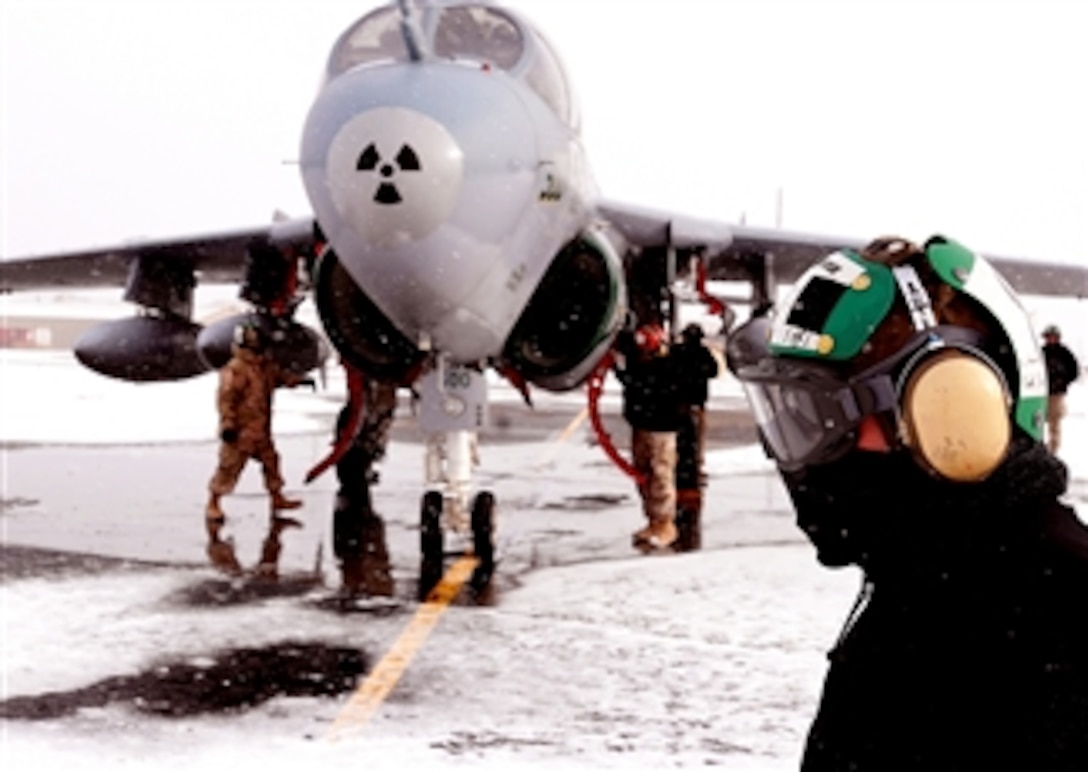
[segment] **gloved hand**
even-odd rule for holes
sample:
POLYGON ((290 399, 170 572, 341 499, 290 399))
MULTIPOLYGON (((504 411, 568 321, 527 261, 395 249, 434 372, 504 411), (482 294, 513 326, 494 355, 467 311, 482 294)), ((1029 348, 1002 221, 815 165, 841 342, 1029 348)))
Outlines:
POLYGON ((238 430, 233 428, 224 428, 220 434, 220 439, 227 444, 232 444, 238 441, 239 435, 238 430))

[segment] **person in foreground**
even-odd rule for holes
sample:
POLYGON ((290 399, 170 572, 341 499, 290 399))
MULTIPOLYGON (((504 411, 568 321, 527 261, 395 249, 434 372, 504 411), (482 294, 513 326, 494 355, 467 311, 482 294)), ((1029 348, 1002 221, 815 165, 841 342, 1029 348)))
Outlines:
POLYGON ((863 590, 832 651, 821 701, 807 738, 801 768, 806 772, 821 770, 1088 770, 1088 629, 1083 614, 1088 593, 1088 530, 1060 499, 1066 489, 1066 468, 1041 442, 1047 392, 1045 365, 1025 311, 990 264, 955 242, 936 236, 921 247, 899 238, 878 239, 860 253, 837 251, 810 267, 772 317, 750 320, 730 338, 727 363, 745 386, 766 449, 776 462, 803 529, 826 567, 861 566, 863 590))

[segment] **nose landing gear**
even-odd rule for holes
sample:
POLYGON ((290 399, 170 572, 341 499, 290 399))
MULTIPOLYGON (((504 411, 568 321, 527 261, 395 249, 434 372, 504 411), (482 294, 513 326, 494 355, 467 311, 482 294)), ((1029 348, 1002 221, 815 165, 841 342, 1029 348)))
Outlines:
POLYGON ((420 538, 421 564, 419 594, 422 600, 443 577, 445 558, 470 552, 477 560, 470 584, 478 591, 488 584, 495 568, 494 524, 495 498, 490 491, 481 491, 473 495, 473 470, 479 463, 477 448, 477 432, 487 421, 487 383, 482 371, 475 368, 453 365, 440 355, 418 382, 420 401, 420 426, 426 438, 425 483, 428 489, 421 501, 420 538), (448 551, 446 535, 456 535, 463 541, 472 540, 459 551, 448 551))
POLYGON ((482 491, 474 497, 469 520, 465 520, 463 504, 436 491, 429 491, 422 497, 420 527, 420 568, 419 597, 422 601, 443 577, 446 558, 464 556, 464 551, 446 551, 446 533, 465 538, 471 537, 471 551, 477 562, 469 584, 477 592, 483 591, 490 582, 495 566, 494 524, 495 498, 490 491, 482 491))
POLYGON ((477 496, 473 505, 471 519, 474 552, 479 562, 478 570, 486 568, 489 573, 494 567, 494 545, 493 540, 495 499, 493 494, 487 491, 482 491, 477 496))

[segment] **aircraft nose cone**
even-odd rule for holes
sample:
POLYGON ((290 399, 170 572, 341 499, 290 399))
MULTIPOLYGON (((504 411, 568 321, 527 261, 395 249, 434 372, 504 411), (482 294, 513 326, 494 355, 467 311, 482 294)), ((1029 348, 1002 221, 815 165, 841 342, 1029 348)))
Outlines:
POLYGON ((326 160, 326 176, 332 201, 340 216, 366 244, 376 247, 389 247, 421 240, 435 230, 450 216, 457 202, 463 179, 463 152, 446 128, 430 117, 414 110, 398 107, 381 107, 359 114, 344 124, 332 140, 326 160))

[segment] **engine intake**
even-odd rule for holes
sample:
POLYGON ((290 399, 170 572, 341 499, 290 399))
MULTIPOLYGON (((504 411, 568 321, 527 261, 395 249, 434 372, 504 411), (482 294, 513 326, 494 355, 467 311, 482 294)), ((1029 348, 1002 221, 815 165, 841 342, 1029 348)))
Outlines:
POLYGON ((610 346, 621 326, 627 310, 627 298, 621 262, 613 246, 601 232, 588 231, 560 251, 545 274, 507 340, 503 355, 504 360, 528 381, 551 391, 565 391, 580 385, 591 373, 593 368, 610 346))
POLYGON ((424 353, 402 334, 359 287, 343 267, 333 249, 327 249, 317 262, 314 291, 317 307, 325 329, 332 344, 346 361, 372 378, 399 383, 408 383, 424 359, 424 353))

